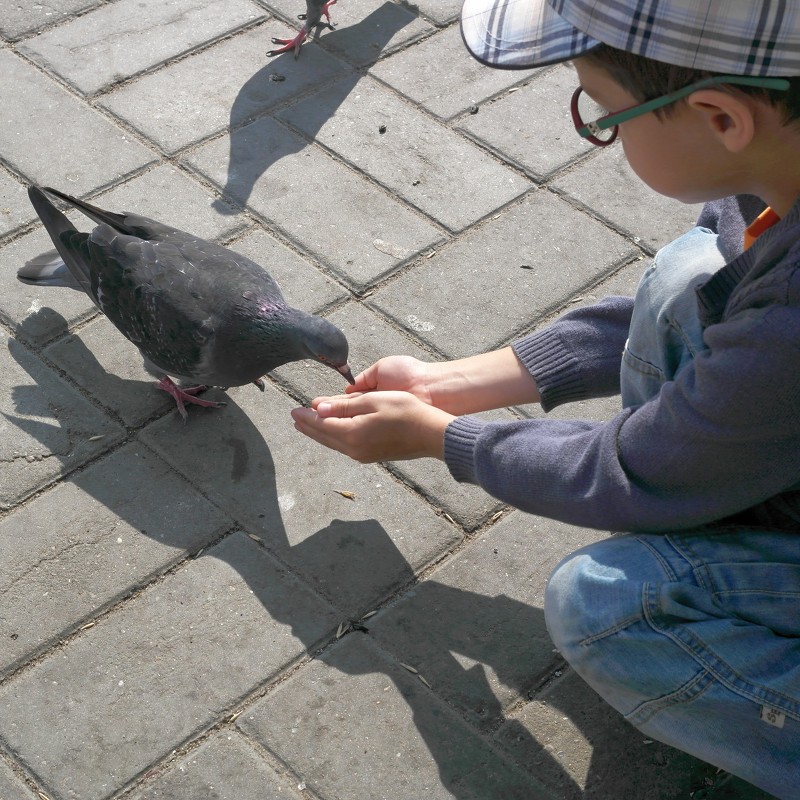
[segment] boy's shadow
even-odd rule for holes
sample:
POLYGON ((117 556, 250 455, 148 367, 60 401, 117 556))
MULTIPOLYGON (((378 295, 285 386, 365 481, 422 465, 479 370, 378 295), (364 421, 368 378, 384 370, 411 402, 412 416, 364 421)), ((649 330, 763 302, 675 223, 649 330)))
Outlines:
MULTIPOLYGON (((229 123, 230 137, 228 173, 222 194, 242 206, 246 206, 256 183, 273 164, 289 155, 302 151, 308 144, 305 140, 287 131, 270 118, 261 116, 261 110, 279 86, 283 96, 310 90, 318 84, 341 76, 326 94, 326 112, 313 119, 305 118, 304 134, 311 140, 363 77, 363 72, 357 67, 373 62, 399 30, 417 19, 418 12, 392 2, 386 2, 355 25, 324 32, 325 51, 311 39, 304 44, 297 60, 291 51, 272 58, 243 85, 232 104, 229 123), (341 54, 348 63, 333 58, 327 50, 341 54), (331 93, 335 93, 335 102, 331 103, 331 93)), ((227 203, 219 200, 212 205, 221 214, 235 213, 227 203)))
MULTIPOLYGON (((373 674, 381 663, 410 707, 417 730, 437 764, 443 785, 459 800, 495 797, 531 797, 504 760, 472 733, 460 739, 440 705, 421 684, 409 692, 408 675, 389 660, 353 656, 354 637, 366 636, 391 652, 400 640, 414 643, 419 659, 435 666, 435 693, 474 726, 488 731, 502 723, 504 711, 487 678, 487 666, 511 692, 524 697, 558 666, 540 609, 502 595, 488 596, 428 580, 417 584, 398 618, 393 608, 372 620, 373 631, 354 631, 321 654, 321 660, 345 674, 373 674), (465 669, 454 653, 477 663, 465 669)), ((261 543, 250 542, 252 548, 262 547, 338 610, 365 612, 415 580, 414 571, 378 519, 321 521, 320 529, 293 545, 283 524, 272 454, 260 431, 231 397, 223 411, 190 411, 188 428, 174 415, 155 426, 165 437, 156 449, 163 458, 192 480, 246 531, 258 533, 261 543), (198 440, 207 456, 197 461, 198 440)), ((516 749, 537 755, 529 770, 536 780, 558 788, 562 798, 619 796, 620 736, 606 746, 607 732, 567 699, 559 710, 572 716, 572 724, 595 746, 587 782, 593 789, 585 794, 551 753, 541 747, 523 725, 513 722, 506 730, 516 749)), ((333 630, 320 642, 317 623, 309 617, 308 603, 300 610, 284 600, 274 601, 275 587, 267 586, 252 552, 231 547, 229 564, 244 580, 272 618, 289 626, 310 653, 334 637, 333 630)), ((115 490, 79 472, 69 479, 139 531, 165 544, 185 548, 184 534, 167 523, 161 527, 143 524, 144 504, 128 503, 121 511, 112 507, 115 490)), ((49 423, 26 418, 26 409, 42 407, 33 397, 39 386, 14 391, 16 414, 6 420, 46 443, 49 423)), ((87 363, 96 359, 87 349, 82 355, 87 363)), ((625 735, 625 726, 615 725, 613 733, 625 735)), ((11 357, 19 346, 11 340, 11 357)))

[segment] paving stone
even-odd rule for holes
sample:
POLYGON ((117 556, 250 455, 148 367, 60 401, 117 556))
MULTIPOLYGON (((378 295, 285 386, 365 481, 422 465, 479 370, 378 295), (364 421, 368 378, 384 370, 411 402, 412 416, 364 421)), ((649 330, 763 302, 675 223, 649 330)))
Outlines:
POLYGON ((80 465, 121 439, 125 432, 93 406, 18 342, 3 336, 0 331, 0 381, 2 385, 0 395, 0 508, 7 508, 80 465))
POLYGON ((627 163, 621 145, 615 145, 583 163, 553 183, 553 188, 576 200, 619 229, 635 237, 640 244, 653 252, 692 228, 702 208, 702 204, 685 204, 658 194, 645 185, 635 174, 627 163))
POLYGON ((537 76, 526 85, 481 108, 480 113, 466 118, 458 126, 486 144, 502 158, 521 167, 538 180, 545 179, 594 147, 583 140, 576 134, 570 112, 570 97, 577 84, 577 77, 574 69, 564 66, 559 67, 537 76))
POLYGON ((563 800, 606 800, 611 797, 625 797, 649 800, 703 796, 735 799, 770 800, 770 796, 736 779, 736 788, 705 794, 700 792, 713 783, 715 768, 679 751, 647 738, 624 720, 622 716, 609 706, 570 669, 567 673, 499 729, 496 738, 519 763, 563 800))
POLYGON ((291 52, 265 62, 265 50, 273 36, 284 38, 295 33, 278 20, 270 20, 257 27, 143 77, 103 97, 100 103, 153 141, 165 152, 171 153, 230 127, 236 127, 274 106, 299 95, 319 82, 321 75, 331 78, 352 68, 315 45, 304 49, 303 57, 295 60, 291 52), (164 104, 163 97, 170 97, 170 103, 164 104))
POLYGON ((453 231, 461 230, 512 200, 528 189, 530 184, 461 136, 439 124, 401 100, 372 80, 364 78, 354 92, 350 80, 343 80, 277 114, 309 137, 331 149, 357 168, 365 172, 391 191, 453 231), (386 155, 397 150, 401 141, 403 158, 391 158, 386 155))
POLYGON ((296 404, 270 385, 262 395, 253 386, 229 391, 228 407, 197 415, 190 409, 188 426, 183 425, 172 415, 148 426, 142 438, 205 494, 313 586, 348 617, 359 617, 454 545, 460 537, 451 526, 421 504, 413 502, 413 496, 377 466, 359 464, 321 446, 294 430, 289 412, 296 404), (355 500, 341 496, 340 491, 353 492, 355 500))
POLYGON ((185 161, 222 188, 226 196, 250 207, 276 225, 285 236, 356 288, 362 289, 398 268, 445 237, 440 231, 373 185, 271 119, 263 118, 201 148, 185 157, 185 161), (313 191, 304 190, 311 183, 313 191))
POLYGON ((401 660, 416 667, 439 695, 477 726, 485 730, 494 729, 503 719, 504 711, 521 700, 550 673, 559 660, 544 624, 543 602, 545 582, 556 564, 572 551, 601 538, 605 535, 515 511, 504 516, 489 532, 470 543, 441 568, 407 592, 401 600, 369 622, 370 631, 383 646, 401 660))
POLYGON ((229 519, 198 494, 155 455, 140 444, 131 444, 104 458, 0 521, 0 639, 3 643, 0 674, 29 658, 32 654, 80 626, 90 617, 193 551, 214 540, 231 525, 229 519))
POLYGON ((238 725, 289 765, 316 794, 326 798, 380 798, 384 800, 406 800, 410 798, 476 800, 499 798, 511 800, 536 800, 547 797, 536 780, 506 762, 415 676, 387 658, 362 634, 353 632, 305 669, 279 686, 268 698, 257 703, 239 717, 238 725))
MULTIPOLYGON (((16 272, 28 260, 53 248, 52 240, 41 228, 16 240, 0 250, 0 272, 8 277, 0 297, 0 316, 12 329, 17 337, 36 345, 40 345, 67 332, 68 328, 93 316, 97 311, 89 298, 81 291, 52 287, 39 287, 23 284, 16 279, 16 272)), ((78 215, 70 215, 71 220, 78 223, 78 215)))
POLYGON ((24 3, 20 0, 16 2, 4 4, 2 17, 0 17, 0 33, 9 38, 13 39, 42 27, 58 22, 66 16, 99 5, 99 0, 49 0, 42 2, 24 3))
POLYGON ((186 567, 153 586, 58 651, 0 687, 0 734, 9 747, 59 796, 87 800, 108 796, 188 737, 219 720, 235 702, 285 667, 336 625, 330 611, 243 533, 233 535, 186 567))
MULTIPOLYGON (((416 488, 431 502, 468 530, 475 529, 502 505, 477 486, 455 483, 444 463, 436 459, 418 459, 413 461, 390 462, 390 469, 407 483, 416 488)), ((380 358, 389 355, 409 355, 424 361, 437 360, 413 340, 394 329, 381 318, 358 304, 351 303, 332 313, 328 318, 346 333, 350 347, 350 361, 354 374, 362 371, 380 358)), ((306 403, 325 393, 319 388, 319 367, 309 362, 297 362, 275 370, 279 379, 289 385, 294 394, 303 398, 306 403)), ((483 415, 491 418, 510 419, 511 414, 501 411, 483 415)), ((334 388, 333 393, 343 393, 344 387, 334 388)))
POLYGON ((462 5, 461 0, 423 0, 415 4, 425 16, 441 24, 459 19, 462 5))
POLYGON ((0 761, 0 798, 11 800, 41 800, 41 796, 37 797, 14 773, 1 759, 0 761))
POLYGON ((169 394, 156 388, 157 380, 145 370, 142 357, 138 349, 124 338, 102 314, 78 333, 67 336, 45 349, 44 355, 67 374, 83 389, 130 427, 135 427, 175 406, 169 394))
MULTIPOLYGON (((224 214, 211 207, 212 202, 220 202, 203 186, 182 171, 170 165, 162 165, 95 198, 91 202, 111 211, 137 213, 209 240, 215 240, 229 236, 247 221, 230 206, 224 214)), ((96 225, 85 216, 79 215, 75 225, 81 230, 89 231, 96 225)))
POLYGON ((469 55, 463 43, 459 25, 454 25, 416 45, 379 62, 368 71, 438 117, 450 119, 506 89, 529 79, 537 70, 502 70, 488 69, 469 55))
POLYGON ((452 358, 467 356, 499 347, 596 281, 598 277, 637 253, 632 245, 546 191, 539 191, 497 216, 476 231, 466 234, 451 246, 371 295, 367 301, 404 326, 412 327, 422 340, 452 358))
POLYGON ((325 276, 307 261, 266 232, 259 229, 250 233, 230 246, 235 251, 247 257, 266 268, 279 285, 288 303, 311 313, 316 313, 330 305, 344 299, 348 294, 346 290, 325 276))
POLYGON ((0 149, 6 162, 31 181, 80 195, 115 180, 151 162, 154 154, 54 82, 12 52, 0 49, 0 105, 3 109, 4 122, 0 129, 0 149), (64 135, 64 125, 69 122, 69 136, 64 135))
POLYGON ((296 782, 277 774, 238 733, 222 733, 214 736, 187 756, 180 760, 162 776, 145 785, 146 789, 133 795, 132 800, 291 800, 301 800, 305 795, 295 790, 296 782))
MULTIPOLYGON (((372 63, 378 58, 433 29, 431 25, 420 19, 411 8, 386 0, 349 0, 330 9, 331 18, 336 27, 334 31, 322 30, 319 40, 320 46, 335 53, 352 64, 361 66, 372 63)), ((298 7, 296 0, 270 0, 270 5, 293 22, 297 19, 298 7)), ((316 45, 308 43, 302 49, 310 49, 316 45)), ((296 22, 298 31, 301 23, 296 22)))
POLYGON ((25 187, 17 180, 0 168, 0 235, 3 235, 26 223, 36 220, 36 215, 29 201, 25 187))
POLYGON ((155 66, 264 17, 263 9, 247 0, 118 0, 19 44, 19 50, 58 75, 87 95, 155 66))

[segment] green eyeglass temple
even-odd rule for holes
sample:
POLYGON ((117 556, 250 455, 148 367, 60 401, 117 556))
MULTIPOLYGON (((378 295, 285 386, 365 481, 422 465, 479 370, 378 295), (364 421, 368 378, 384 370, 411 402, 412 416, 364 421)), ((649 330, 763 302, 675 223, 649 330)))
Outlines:
POLYGON ((615 135, 606 140, 598 140, 598 135, 631 119, 670 104, 696 91, 714 86, 726 84, 748 86, 784 91, 790 88, 789 80, 782 78, 774 78, 720 75, 704 79, 671 93, 605 116, 588 123, 581 119, 577 109, 577 102, 583 88, 579 86, 572 97, 572 109, 575 126, 580 136, 601 145, 611 144, 615 135))

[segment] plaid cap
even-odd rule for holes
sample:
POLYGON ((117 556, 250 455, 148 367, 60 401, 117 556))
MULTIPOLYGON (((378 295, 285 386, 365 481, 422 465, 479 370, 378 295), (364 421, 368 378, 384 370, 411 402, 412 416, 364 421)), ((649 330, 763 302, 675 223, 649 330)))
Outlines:
POLYGON ((565 61, 579 56, 604 43, 622 50, 674 65, 728 74, 755 76, 800 76, 800 3, 795 0, 465 0, 462 11, 462 34, 467 47, 476 59, 494 68, 522 69, 565 61))

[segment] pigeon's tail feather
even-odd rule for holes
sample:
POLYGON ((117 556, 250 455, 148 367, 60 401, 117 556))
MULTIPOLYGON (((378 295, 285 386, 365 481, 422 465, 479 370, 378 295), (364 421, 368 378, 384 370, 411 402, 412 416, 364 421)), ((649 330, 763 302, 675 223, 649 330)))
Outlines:
POLYGON ((59 192, 58 189, 52 189, 48 186, 43 186, 44 191, 73 206, 100 225, 109 225, 113 228, 121 233, 130 233, 130 226, 126 224, 126 214, 116 214, 93 205, 63 192, 59 192))
POLYGON ((74 277, 56 250, 50 250, 28 261, 18 271, 17 276, 20 281, 26 284, 41 286, 54 286, 65 287, 83 291, 83 287, 74 277))
MULTIPOLYGON (((56 208, 43 192, 37 186, 30 186, 28 192, 30 200, 64 263, 75 283, 94 299, 91 287, 91 280, 87 269, 75 255, 67 244, 67 240, 74 235, 81 235, 64 214, 56 208)), ((25 266, 20 271, 25 271, 25 266)))

